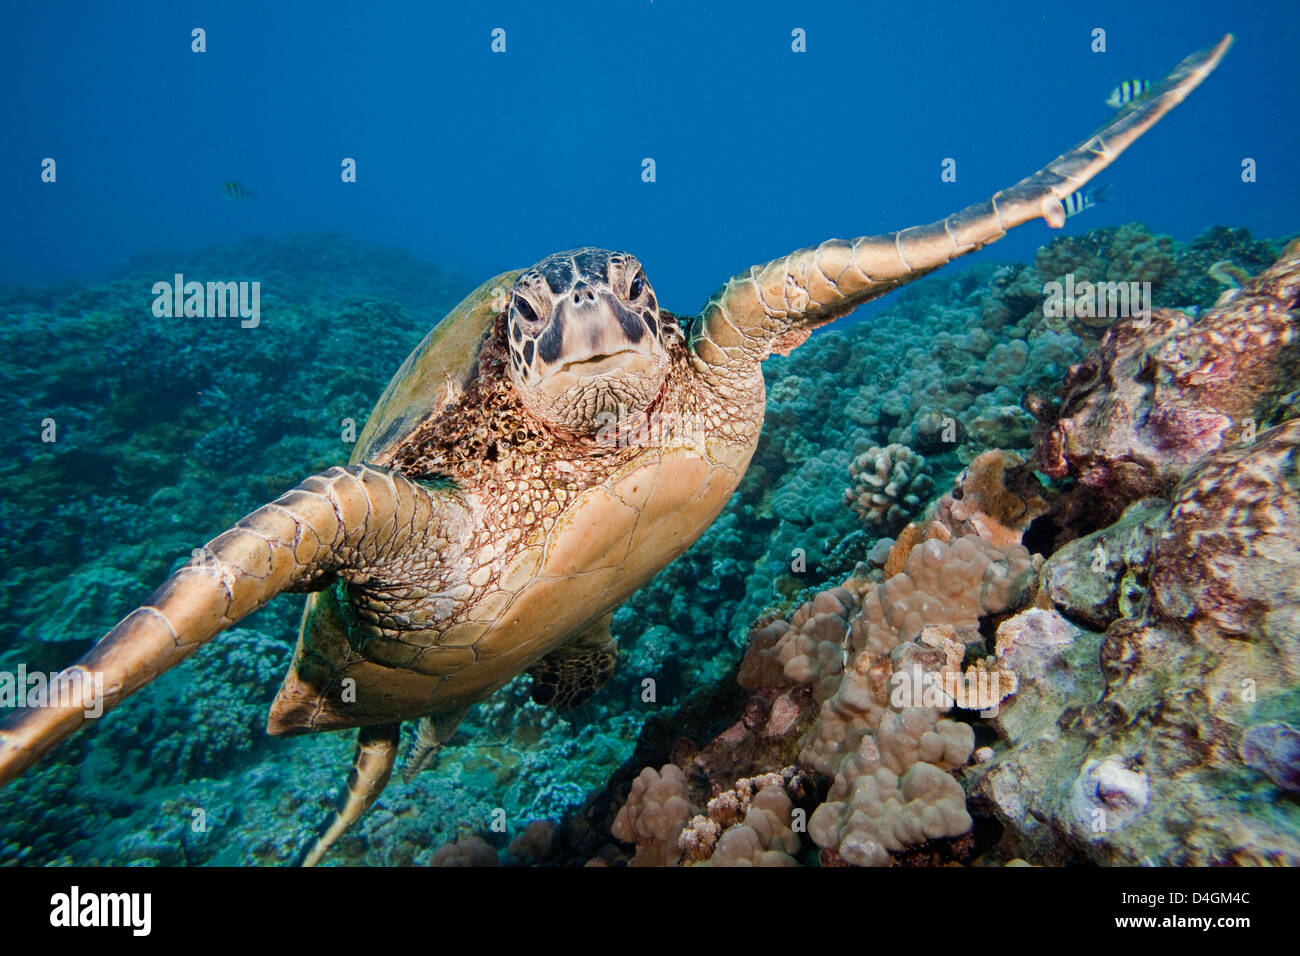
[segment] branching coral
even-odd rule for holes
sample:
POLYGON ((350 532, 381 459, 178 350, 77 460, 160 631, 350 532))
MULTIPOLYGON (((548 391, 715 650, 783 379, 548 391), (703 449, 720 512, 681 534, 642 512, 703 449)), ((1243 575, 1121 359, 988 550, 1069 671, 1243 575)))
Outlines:
POLYGON ((738 780, 735 786, 709 802, 707 814, 694 817, 680 835, 679 847, 687 861, 703 866, 796 866, 793 855, 799 850, 800 842, 791 825, 793 805, 786 788, 799 786, 796 772, 792 768, 783 773, 770 773, 738 780))
POLYGON ((872 447, 855 458, 848 468, 853 484, 844 494, 845 501, 867 524, 888 532, 902 526, 914 514, 934 486, 923 456, 900 444, 891 444, 883 448, 872 447))

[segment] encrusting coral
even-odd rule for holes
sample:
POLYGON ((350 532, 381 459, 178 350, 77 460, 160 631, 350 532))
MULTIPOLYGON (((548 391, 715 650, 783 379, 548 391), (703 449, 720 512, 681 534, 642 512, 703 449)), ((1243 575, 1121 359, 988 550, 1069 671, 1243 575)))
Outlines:
POLYGON ((992 449, 975 458, 958 477, 950 494, 940 500, 933 519, 953 534, 974 534, 993 545, 1003 547, 1018 543, 1033 520, 1049 510, 1041 484, 1023 458, 1010 450, 992 449))
MULTIPOLYGON (((1077 374, 1059 428, 1044 433, 1039 453, 1130 506, 1119 521, 1059 550, 1045 565, 1038 600, 1046 605, 1001 624, 997 657, 1022 676, 1022 688, 992 721, 1002 738, 993 759, 968 772, 979 802, 998 818, 1019 853, 1048 863, 1079 859, 1108 864, 1300 864, 1300 830, 1278 794, 1294 784, 1295 739, 1282 716, 1294 715, 1300 665, 1300 423, 1279 400, 1296 357, 1296 308, 1300 293, 1300 247, 1293 245, 1278 263, 1196 324, 1172 315, 1145 345, 1145 379, 1121 386, 1113 376, 1079 392, 1077 374), (1184 414, 1220 423, 1193 441, 1180 439, 1155 449, 1166 456, 1148 456, 1142 445, 1121 468, 1117 436, 1136 434, 1165 386, 1184 414), (1262 430, 1252 433, 1241 424, 1256 414, 1262 430), (1055 609, 1100 632, 1066 623, 1055 609), (1182 372, 1166 374, 1176 352, 1182 372), (1097 397, 1127 395, 1109 404, 1097 397)), ((1094 369, 1108 368, 1106 340, 1094 369)), ((1119 338, 1143 332, 1129 327, 1119 338)))
POLYGON ((976 742, 969 724, 944 717, 953 707, 994 708, 1017 687, 1014 672, 997 663, 977 659, 966 668, 967 645, 980 646, 979 617, 1011 607, 1026 595, 1034 565, 1017 532, 1046 507, 1032 479, 1020 474, 1021 458, 997 453, 979 456, 935 507, 926 525, 933 537, 922 541, 918 524, 907 525, 890 554, 897 571, 879 581, 851 579, 842 587, 822 591, 791 615, 755 629, 737 680, 754 693, 742 719, 681 766, 719 789, 703 814, 680 826, 691 796, 686 774, 674 766, 643 770, 616 822, 614 836, 637 845, 635 861, 666 858, 665 837, 672 825, 681 831, 677 847, 689 859, 759 864, 792 862, 803 830, 821 849, 824 864, 883 865, 930 845, 945 845, 957 857, 969 848, 959 840, 971 827, 964 788, 951 773, 969 762, 976 742), (743 794, 765 794, 796 771, 744 777, 726 790, 728 768, 741 768, 783 752, 769 741, 796 739, 798 766, 830 780, 829 790, 804 827, 795 828, 785 790, 763 797, 762 816, 745 804, 743 794), (645 824, 650 813, 660 828, 645 824))
POLYGON ((1043 426, 1037 455, 1043 472, 1054 477, 1072 476, 1115 509, 1146 496, 1166 496, 1200 457, 1236 442, 1247 441, 1288 412, 1281 399, 1294 390, 1300 371, 1300 333, 1292 306, 1297 295, 1300 246, 1293 245, 1277 264, 1246 285, 1230 304, 1210 310, 1197 321, 1180 312, 1161 309, 1145 317, 1122 318, 1108 328, 1097 351, 1067 374, 1059 408, 1038 404, 1043 426))

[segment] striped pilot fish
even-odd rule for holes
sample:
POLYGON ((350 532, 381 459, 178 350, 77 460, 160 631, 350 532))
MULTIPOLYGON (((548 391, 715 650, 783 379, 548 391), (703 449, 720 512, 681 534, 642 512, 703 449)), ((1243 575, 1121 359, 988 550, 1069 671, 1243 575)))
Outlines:
POLYGON ((242 184, 234 181, 225 181, 221 187, 221 193, 223 197, 228 200, 237 202, 250 198, 254 195, 252 191, 242 184))
POLYGON ((1067 219, 1101 202, 1107 201, 1104 194, 1109 187, 1109 183, 1090 189, 1083 189, 1073 192, 1062 201, 1067 219))
POLYGON ((1134 79, 1124 81, 1112 91, 1106 101, 1107 105, 1116 109, 1144 96, 1151 88, 1151 83, 1144 80, 1134 79))

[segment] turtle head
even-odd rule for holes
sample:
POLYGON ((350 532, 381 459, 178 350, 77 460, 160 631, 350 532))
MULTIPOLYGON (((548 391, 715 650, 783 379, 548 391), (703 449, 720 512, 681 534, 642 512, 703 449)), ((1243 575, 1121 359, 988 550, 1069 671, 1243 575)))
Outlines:
POLYGON ((579 434, 595 432, 613 416, 633 415, 644 411, 659 395, 669 368, 667 334, 654 294, 638 260, 630 254, 587 248, 551 255, 519 276, 511 291, 507 319, 512 379, 526 409, 546 424, 579 434))

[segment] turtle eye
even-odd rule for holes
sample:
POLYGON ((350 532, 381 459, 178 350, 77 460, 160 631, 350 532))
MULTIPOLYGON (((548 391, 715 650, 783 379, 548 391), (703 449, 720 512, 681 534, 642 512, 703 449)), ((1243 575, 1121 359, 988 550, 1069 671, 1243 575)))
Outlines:
POLYGON ((644 290, 645 286, 645 280, 643 275, 637 275, 632 282, 629 291, 629 298, 634 299, 638 298, 644 290))
POLYGON ((513 304, 517 315, 527 324, 534 325, 540 323, 541 319, 539 318, 529 302, 523 297, 516 294, 513 298, 513 304))

